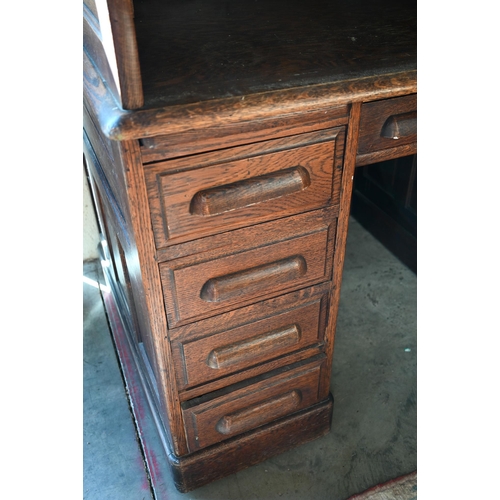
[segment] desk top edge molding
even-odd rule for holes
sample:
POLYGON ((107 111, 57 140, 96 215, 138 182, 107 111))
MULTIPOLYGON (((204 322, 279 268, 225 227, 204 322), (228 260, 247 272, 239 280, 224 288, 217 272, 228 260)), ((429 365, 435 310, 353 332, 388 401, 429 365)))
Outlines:
POLYGON ((373 77, 359 78, 330 83, 253 94, 242 97, 231 97, 181 105, 176 105, 147 109, 125 110, 118 104, 109 88, 84 50, 84 99, 90 111, 96 118, 104 134, 108 139, 120 141, 138 139, 183 132, 196 128, 201 129, 251 121, 270 117, 281 118, 358 102, 367 102, 417 93, 417 70, 400 72, 373 77))

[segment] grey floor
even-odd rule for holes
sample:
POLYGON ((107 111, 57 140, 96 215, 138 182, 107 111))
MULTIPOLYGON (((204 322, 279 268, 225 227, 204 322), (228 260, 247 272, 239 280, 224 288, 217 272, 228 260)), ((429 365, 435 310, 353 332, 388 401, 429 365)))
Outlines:
MULTIPOLYGON (((417 469, 416 428, 417 403, 416 392, 417 353, 416 276, 403 265, 355 221, 351 218, 347 247, 331 383, 334 402, 332 430, 327 436, 294 449, 260 464, 189 493, 181 494, 168 481, 165 487, 169 500, 186 499, 222 500, 283 499, 303 500, 322 499, 343 500, 372 486, 417 469)), ((93 285, 83 283, 84 337, 84 500, 140 500, 153 498, 148 472, 141 450, 99 292, 93 285)), ((84 263, 84 276, 97 281, 99 274, 96 262, 84 263)))

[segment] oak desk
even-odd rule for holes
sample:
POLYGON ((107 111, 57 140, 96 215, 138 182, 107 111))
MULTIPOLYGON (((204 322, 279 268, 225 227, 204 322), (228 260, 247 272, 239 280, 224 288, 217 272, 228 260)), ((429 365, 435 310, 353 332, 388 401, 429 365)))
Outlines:
POLYGON ((302 1, 292 0, 244 1, 84 0, 84 152, 100 226, 106 275, 138 358, 140 371, 150 392, 176 485, 182 491, 190 490, 327 433, 330 427, 333 400, 329 385, 346 238, 355 166, 416 154, 416 1, 302 1))

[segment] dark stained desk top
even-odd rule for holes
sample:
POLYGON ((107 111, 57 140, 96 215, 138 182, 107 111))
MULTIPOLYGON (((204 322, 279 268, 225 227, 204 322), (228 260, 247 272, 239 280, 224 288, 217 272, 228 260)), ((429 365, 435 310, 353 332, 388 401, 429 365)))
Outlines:
POLYGON ((135 23, 145 102, 143 109, 189 104, 197 102, 383 75, 417 70, 417 5, 415 0, 151 0, 135 0, 135 23))

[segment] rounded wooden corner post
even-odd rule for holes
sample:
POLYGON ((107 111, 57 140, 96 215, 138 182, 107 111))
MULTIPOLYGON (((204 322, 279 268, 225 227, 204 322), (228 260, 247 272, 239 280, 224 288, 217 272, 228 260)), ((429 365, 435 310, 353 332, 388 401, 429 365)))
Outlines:
POLYGON ((341 197, 335 245, 333 287, 330 302, 330 308, 328 318, 328 322, 325 333, 325 351, 327 358, 326 364, 320 390, 326 390, 325 386, 330 384, 330 375, 333 355, 335 332, 337 320, 340 296, 343 269, 350 211, 350 207, 353 187, 354 171, 355 171, 362 102, 358 101, 352 103, 350 111, 345 149, 343 174, 341 188, 341 197))

